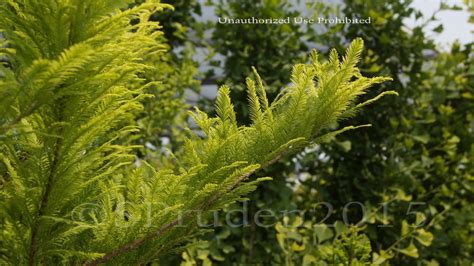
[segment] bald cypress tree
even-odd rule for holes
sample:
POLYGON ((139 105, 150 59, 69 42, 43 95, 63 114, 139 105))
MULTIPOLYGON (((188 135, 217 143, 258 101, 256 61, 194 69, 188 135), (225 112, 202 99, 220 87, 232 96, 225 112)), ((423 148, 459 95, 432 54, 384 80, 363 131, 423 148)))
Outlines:
POLYGON ((0 263, 11 265, 99 264, 103 263, 131 265, 148 263, 186 242, 189 236, 198 232, 197 219, 240 199, 267 178, 251 179, 252 173, 303 147, 314 144, 353 127, 330 131, 338 120, 354 115, 358 109, 391 92, 386 92, 367 102, 356 104, 355 99, 372 85, 389 79, 382 77, 367 78, 361 76, 356 66, 364 44, 359 38, 351 44, 342 60, 334 50, 327 62, 321 62, 313 51, 311 63, 294 65, 290 85, 271 104, 266 97, 264 83, 255 71, 254 77, 247 80, 252 125, 238 126, 229 93, 231 88, 221 87, 216 101, 217 117, 210 117, 199 110, 190 113, 202 131, 198 134, 188 129, 185 145, 164 166, 157 169, 135 158, 130 138, 139 129, 133 121, 142 107, 141 102, 148 95, 143 91, 157 85, 155 81, 142 78, 145 72, 157 67, 145 60, 149 55, 162 53, 164 48, 159 24, 149 19, 152 14, 168 6, 150 0, 129 9, 126 0, 0 0, 0 31, 4 37, 0 44, 0 56, 5 59, 0 68, 0 263))

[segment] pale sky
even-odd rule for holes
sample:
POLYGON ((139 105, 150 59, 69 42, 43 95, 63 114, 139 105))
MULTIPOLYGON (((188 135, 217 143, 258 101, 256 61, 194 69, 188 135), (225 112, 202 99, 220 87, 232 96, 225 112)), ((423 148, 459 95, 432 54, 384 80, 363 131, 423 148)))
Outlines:
MULTIPOLYGON (((474 24, 468 23, 469 15, 470 15, 469 11, 462 0, 444 0, 442 1, 451 4, 455 4, 464 8, 462 11, 453 11, 449 10, 441 11, 435 17, 440 21, 431 25, 431 29, 442 23, 444 28, 443 32, 441 34, 433 33, 429 33, 440 45, 445 46, 453 42, 457 39, 462 43, 468 43, 474 41, 474 24)), ((428 18, 437 10, 441 2, 441 0, 414 0, 413 7, 421 11, 428 18)), ((414 25, 415 21, 414 19, 407 21, 407 25, 414 25)))

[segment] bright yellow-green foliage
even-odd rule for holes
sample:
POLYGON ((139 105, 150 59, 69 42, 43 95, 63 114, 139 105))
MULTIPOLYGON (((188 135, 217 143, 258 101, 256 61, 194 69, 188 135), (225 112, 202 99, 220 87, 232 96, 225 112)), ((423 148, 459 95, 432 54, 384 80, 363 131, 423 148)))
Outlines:
MULTIPOLYGON (((23 265, 87 264, 92 265, 104 262, 125 265, 144 264, 157 258, 189 239, 190 235, 197 232, 196 219, 237 200, 252 190, 262 179, 249 182, 248 177, 255 171, 304 146, 322 140, 321 131, 330 127, 339 119, 353 114, 360 107, 371 102, 354 105, 354 100, 373 84, 383 82, 388 78, 363 78, 356 67, 363 47, 363 40, 357 39, 351 44, 341 62, 335 51, 328 62, 320 63, 316 51, 312 55, 311 63, 294 66, 291 84, 271 105, 266 97, 263 82, 255 72, 255 80, 247 79, 253 124, 245 127, 237 125, 228 87, 222 87, 217 98, 217 117, 211 118, 198 110, 192 115, 204 134, 189 131, 189 138, 168 169, 154 169, 142 160, 134 163, 133 147, 125 145, 136 128, 132 122, 145 96, 143 90, 156 84, 139 77, 153 66, 142 59, 163 49, 158 24, 149 21, 149 15, 165 7, 153 1, 122 11, 127 1, 97 0, 11 0, 0 3, 0 29, 6 40, 0 51, 7 61, 0 67, 0 207, 0 264, 23 265)), ((351 127, 325 135, 330 136, 351 127)))

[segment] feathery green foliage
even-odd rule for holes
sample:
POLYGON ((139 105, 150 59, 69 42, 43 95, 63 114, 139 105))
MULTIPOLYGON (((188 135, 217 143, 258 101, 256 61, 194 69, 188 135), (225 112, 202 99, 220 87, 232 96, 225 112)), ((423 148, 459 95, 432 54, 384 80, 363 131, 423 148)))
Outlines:
POLYGON ((120 10, 128 1, 45 0, 40 2, 25 0, 0 1, 0 29, 8 44, 0 49, 0 54, 6 56, 8 63, 1 66, 0 93, 1 108, 0 133, 0 207, 0 264, 17 265, 86 264, 145 264, 180 245, 197 232, 197 220, 235 201, 256 188, 258 183, 269 178, 249 180, 251 174, 299 148, 319 140, 323 131, 334 124, 338 119, 354 112, 356 98, 372 85, 389 79, 380 77, 363 78, 355 66, 359 59, 363 44, 361 39, 354 40, 341 63, 335 53, 329 62, 320 63, 315 52, 311 63, 294 65, 291 84, 271 105, 267 99, 263 82, 255 71, 256 81, 247 79, 253 124, 239 127, 229 94, 230 88, 222 87, 216 100, 217 117, 210 117, 198 110, 191 114, 203 132, 190 132, 185 144, 167 168, 155 169, 144 161, 137 160, 134 165, 133 146, 126 145, 137 128, 132 121, 142 107, 140 101, 147 96, 143 91, 155 84, 140 77, 143 73, 154 66, 147 63, 144 58, 163 49, 160 27, 149 19, 153 12, 168 7, 155 1, 148 1, 133 8, 120 10))

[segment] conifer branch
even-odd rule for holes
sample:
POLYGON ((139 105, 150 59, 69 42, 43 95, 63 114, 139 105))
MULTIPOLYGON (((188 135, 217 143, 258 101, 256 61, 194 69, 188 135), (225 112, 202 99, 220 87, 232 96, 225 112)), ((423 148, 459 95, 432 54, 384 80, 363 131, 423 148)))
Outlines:
MULTIPOLYGON (((96 266, 100 264, 108 262, 121 255, 126 253, 137 249, 148 241, 155 239, 161 236, 168 231, 172 229, 181 223, 183 218, 192 218, 189 212, 184 214, 185 215, 179 217, 172 221, 164 225, 154 232, 143 237, 132 241, 112 251, 107 253, 102 257, 89 262, 85 262, 82 266, 96 266)), ((247 179, 258 170, 260 170, 270 166, 279 160, 285 155, 282 153, 270 160, 257 169, 251 171, 237 178, 231 186, 229 190, 218 193, 213 195, 201 205, 202 206, 197 209, 201 210, 205 210, 213 206, 221 197, 225 196, 228 192, 233 190, 238 187, 241 183, 247 179)))
POLYGON ((84 263, 83 266, 95 266, 100 264, 105 263, 125 253, 129 252, 138 248, 146 242, 154 239, 160 236, 173 228, 181 222, 182 217, 180 217, 163 226, 155 232, 144 237, 135 240, 118 248, 117 249, 107 253, 102 257, 93 261, 84 263))
MULTIPOLYGON (((141 238, 132 241, 112 251, 107 253, 102 257, 98 259, 82 264, 85 266, 95 266, 109 261, 123 254, 134 250, 138 248, 147 242, 159 237, 176 226, 180 224, 183 218, 190 218, 190 213, 187 213, 183 216, 185 217, 181 216, 159 228, 158 230, 141 238)), ((205 210, 214 205, 214 203, 220 199, 227 191, 220 194, 214 194, 207 200, 203 203, 199 210, 205 210)), ((229 191, 234 189, 243 181, 250 176, 253 172, 244 175, 237 179, 229 191)))
MULTIPOLYGON (((314 61, 312 66, 323 69, 330 67, 334 76, 324 77, 328 82, 321 78, 321 84, 328 84, 329 88, 321 87, 316 90, 312 82, 317 71, 313 71, 311 66, 299 65, 295 66, 293 76, 294 88, 287 90, 287 96, 282 97, 266 109, 267 101, 263 84, 257 73, 258 92, 253 81, 248 79, 249 95, 253 116, 259 124, 254 127, 237 129, 233 107, 229 97, 229 88, 225 86, 220 89, 217 98, 217 108, 218 120, 214 120, 198 110, 193 117, 207 135, 201 142, 191 139, 186 142, 190 145, 184 148, 183 154, 189 155, 195 160, 203 160, 208 165, 215 165, 210 169, 204 168, 200 171, 204 178, 209 178, 216 169, 223 168, 243 158, 239 157, 232 158, 236 152, 232 150, 232 146, 237 146, 242 142, 249 142, 248 146, 237 155, 247 157, 248 164, 257 163, 258 167, 230 181, 230 185, 220 187, 222 191, 217 190, 209 197, 203 198, 203 203, 197 209, 204 212, 241 185, 244 180, 258 169, 266 168, 294 150, 313 142, 319 142, 348 130, 366 126, 348 127, 329 133, 322 137, 315 137, 321 126, 317 123, 290 125, 298 119, 316 119, 322 115, 316 112, 323 112, 324 122, 318 122, 326 124, 336 120, 349 108, 348 103, 364 89, 370 85, 386 79, 380 78, 366 80, 360 86, 359 91, 354 92, 354 85, 349 80, 357 71, 352 68, 359 56, 362 42, 359 40, 350 48, 344 61, 344 66, 338 63, 337 54, 333 52, 329 63, 322 65, 314 61), (274 127, 283 129, 286 133, 278 132, 284 136, 277 142, 264 131, 274 127), (252 156, 256 148, 261 146, 266 149, 261 152, 271 154, 270 160, 252 156), (319 110, 304 118, 311 109, 308 109, 312 100, 313 105, 320 106, 322 102, 325 109, 319 110), (272 119, 259 118, 260 106, 264 106, 265 110, 272 119), (201 151, 206 158, 202 159, 198 155, 201 151), (333 101, 333 105, 327 105, 327 100, 333 101), (225 159, 216 165, 215 160, 220 160, 225 159)), ((102 257, 84 264, 95 265, 99 263, 107 262, 130 251, 137 250, 147 242, 156 240, 179 224, 180 220, 176 219, 171 222, 165 224, 157 230, 107 253, 102 257)), ((201 186, 205 189, 206 179, 202 179, 202 185, 195 185, 195 190, 201 186)), ((206 183, 214 183, 216 179, 209 179, 206 183)), ((190 188, 189 193, 196 193, 190 188)), ((191 164, 203 163, 199 161, 191 164)))
MULTIPOLYGON (((53 150, 53 160, 51 165, 50 172, 47 178, 45 185, 45 190, 42 196, 40 201, 40 205, 31 230, 31 236, 29 252, 28 259, 28 265, 33 266, 35 263, 35 257, 37 252, 38 246, 38 241, 37 236, 40 225, 40 220, 44 214, 46 208, 48 204, 50 194, 52 190, 53 186, 54 179, 56 174, 57 168, 60 162, 60 155, 63 144, 63 138, 61 137, 56 139, 53 150)), ((61 101, 59 104, 60 106, 58 111, 59 113, 59 117, 58 121, 63 121, 63 107, 61 101)), ((61 136, 63 131, 63 127, 60 128, 58 136, 61 136)))

